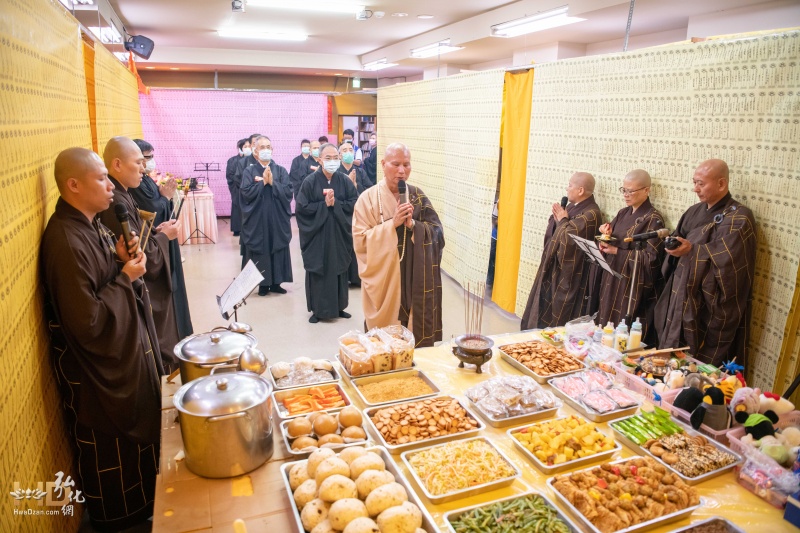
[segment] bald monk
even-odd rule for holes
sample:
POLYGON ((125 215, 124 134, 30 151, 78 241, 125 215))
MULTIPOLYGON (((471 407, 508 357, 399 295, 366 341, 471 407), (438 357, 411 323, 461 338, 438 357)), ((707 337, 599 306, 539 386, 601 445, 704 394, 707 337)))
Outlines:
POLYGON ((552 212, 544 238, 544 248, 538 272, 532 287, 521 324, 522 329, 557 327, 588 312, 588 288, 591 266, 583 253, 568 235, 572 234, 586 239, 594 239, 601 221, 601 213, 593 195, 595 181, 591 173, 577 172, 570 178, 566 190, 569 202, 565 210, 559 203, 552 204, 552 212))
POLYGON ((755 222, 751 210, 731 197, 729 190, 729 168, 723 160, 712 159, 702 162, 696 169, 693 178, 694 191, 700 201, 683 214, 673 234, 680 244, 677 248, 665 251, 668 255, 663 267, 666 286, 656 305, 655 323, 660 348, 690 345, 690 353, 699 360, 716 365, 735 358, 739 364, 747 366, 746 349, 748 340, 752 285, 754 276, 756 244, 755 222))
POLYGON ((60 197, 43 235, 40 250, 40 269, 45 291, 45 309, 51 337, 51 350, 69 430, 77 449, 78 477, 75 485, 84 495, 93 530, 124 530, 148 519, 152 514, 158 465, 161 411, 160 377, 163 372, 147 289, 141 278, 146 272, 147 256, 140 251, 137 236, 126 244, 99 221, 96 215, 112 205, 114 186, 99 155, 83 148, 70 148, 60 153, 55 162, 55 178, 60 197))
POLYGON ((411 172, 411 153, 401 142, 388 145, 381 163, 384 173, 384 180, 363 192, 356 203, 353 219, 353 240, 362 286, 362 305, 368 329, 400 323, 413 331, 417 347, 431 346, 442 338, 442 299, 441 276, 439 267, 445 242, 441 223, 430 201, 418 187, 407 185, 409 203, 402 202, 397 183, 408 180, 411 172))
MULTIPOLYGON (((173 351, 180 338, 177 325, 170 265, 169 242, 177 238, 180 227, 177 220, 168 220, 153 228, 144 251, 147 256, 147 272, 143 278, 149 291, 153 314, 158 334, 162 360, 165 370, 169 373, 178 368, 178 361, 173 351)), ((144 158, 140 149, 131 139, 124 137, 114 137, 106 145, 103 156, 110 180, 114 185, 114 204, 122 204, 127 208, 132 232, 144 239, 146 232, 144 224, 138 213, 138 204, 133 198, 128 189, 137 187, 141 184, 144 165, 144 158)), ((116 238, 122 235, 122 228, 113 205, 100 214, 101 222, 112 230, 116 238)))
POLYGON ((655 341, 655 331, 653 327, 653 317, 655 304, 663 284, 661 269, 664 257, 663 239, 655 237, 641 243, 623 242, 626 237, 658 230, 665 227, 662 215, 650 202, 651 177, 645 170, 636 169, 626 175, 620 188, 626 207, 618 212, 614 219, 598 228, 601 234, 611 236, 614 240, 598 244, 612 270, 622 275, 621 280, 603 270, 599 294, 599 308, 596 323, 604 325, 609 321, 616 325, 627 316, 630 301, 629 325, 634 318, 639 318, 643 328, 643 340, 651 346, 655 341), (631 300, 631 282, 636 283, 631 300), (635 248, 639 248, 637 261, 635 248))

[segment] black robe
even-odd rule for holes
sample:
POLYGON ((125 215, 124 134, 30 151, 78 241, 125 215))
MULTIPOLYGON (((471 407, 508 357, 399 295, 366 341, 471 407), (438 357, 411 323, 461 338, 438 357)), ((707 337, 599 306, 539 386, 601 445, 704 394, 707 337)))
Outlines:
POLYGON ((309 154, 306 158, 301 154, 294 158, 291 164, 289 174, 295 200, 299 193, 300 188, 305 177, 313 172, 309 167, 316 164, 315 159, 309 154))
POLYGON ((239 163, 247 158, 242 155, 236 155, 227 160, 226 171, 226 178, 231 198, 231 205, 230 226, 232 232, 237 233, 241 231, 241 212, 239 202, 239 190, 241 174, 237 174, 239 163))
POLYGON ((287 170, 273 161, 269 163, 273 178, 273 185, 264 185, 263 181, 256 181, 256 178, 261 178, 266 168, 255 160, 243 172, 240 188, 240 204, 242 211, 242 226, 241 239, 246 253, 243 263, 252 260, 264 277, 261 286, 267 287, 293 281, 289 244, 292 236, 290 222, 292 192, 287 170))
POLYGON ((348 271, 351 261, 352 245, 352 214, 358 195, 350 179, 337 171, 329 183, 321 168, 303 180, 296 204, 296 214, 303 260, 306 273, 306 285, 307 309, 320 319, 336 318, 348 305, 348 271), (326 205, 322 189, 333 189, 335 201, 332 207, 326 205))
MULTIPOLYGON (((157 331, 162 360, 165 370, 169 373, 178 368, 179 362, 173 351, 180 339, 177 326, 175 309, 172 293, 173 289, 170 263, 169 240, 167 236, 153 229, 144 251, 147 257, 147 271, 143 277, 149 291, 153 315, 157 331)), ((130 230, 140 236, 140 247, 145 237, 143 229, 144 224, 138 213, 138 205, 128 191, 113 177, 108 177, 115 185, 113 205, 99 215, 101 222, 113 231, 116 239, 122 234, 122 228, 115 214, 114 204, 120 203, 126 206, 130 220, 130 230)))
POLYGON ((45 292, 45 310, 51 337, 51 353, 69 430, 78 450, 79 486, 85 496, 91 520, 96 529, 107 528, 123 529, 147 519, 152 513, 158 464, 161 417, 160 376, 164 375, 147 289, 141 279, 132 282, 122 271, 123 266, 114 252, 114 235, 96 219, 91 223, 83 214, 60 198, 43 234, 40 250, 40 269, 45 292), (141 490, 124 491, 141 483, 141 490))
POLYGON ((551 215, 545 235, 542 256, 521 323, 521 329, 540 328, 562 326, 568 321, 590 312, 588 298, 588 288, 592 271, 591 264, 569 235, 573 234, 586 239, 593 239, 598 230, 602 215, 593 195, 577 204, 569 204, 566 209, 569 216, 556 223, 555 218, 551 215))
POLYGON ((689 345, 691 354, 698 359, 718 366, 724 362, 736 358, 737 363, 747 367, 750 362, 746 360, 751 304, 751 290, 754 279, 756 244, 755 222, 751 210, 735 200, 728 194, 710 209, 702 202, 690 207, 681 218, 674 233, 692 242, 692 248, 688 254, 678 258, 668 256, 663 269, 666 285, 656 305, 655 324, 658 334, 659 347, 675 347, 689 345))
MULTIPOLYGON (((172 278, 173 300, 179 337, 183 338, 192 335, 193 331, 184 276, 179 239, 169 240, 169 248, 170 266, 172 278)), ((145 175, 139 187, 128 189, 130 194, 141 209, 155 213, 154 227, 158 227, 162 223, 170 220, 174 206, 172 200, 162 196, 155 181, 145 175)))
MULTIPOLYGON (((246 167, 252 164, 256 164, 257 161, 253 155, 248 156, 243 156, 240 160, 236 162, 235 167, 234 182, 237 188, 237 198, 236 202, 239 207, 239 227, 241 232, 241 194, 240 190, 242 177, 246 167)), ((239 239, 240 247, 240 254, 242 257, 242 269, 246 265, 247 259, 247 252, 243 237, 240 235, 239 239)))
POLYGON ((630 290, 635 264, 637 265, 631 310, 628 325, 638 316, 643 326, 642 337, 649 346, 656 342, 655 330, 653 326, 655 303, 663 287, 663 279, 661 272, 664 255, 663 239, 657 237, 644 241, 638 252, 640 259, 636 262, 636 248, 639 244, 624 242, 624 238, 664 228, 663 217, 647 198, 634 213, 630 206, 620 210, 611 222, 613 236, 616 240, 608 243, 618 248, 617 254, 605 254, 606 261, 613 270, 623 276, 621 280, 602 270, 602 282, 599 289, 599 307, 596 322, 602 326, 609 321, 617 325, 626 315, 631 294, 630 290))
MULTIPOLYGON (((342 163, 337 171, 348 177, 350 173, 353 169, 356 173, 356 189, 358 196, 374 185, 374 183, 370 181, 364 169, 351 164, 349 171, 342 163)), ((348 280, 350 284, 360 286, 361 281, 358 272, 358 265, 355 250, 352 249, 350 266, 348 270, 348 280)))
POLYGON ((378 183, 377 182, 377 146, 372 148, 367 158, 363 162, 363 168, 365 171, 369 180, 374 184, 378 183))

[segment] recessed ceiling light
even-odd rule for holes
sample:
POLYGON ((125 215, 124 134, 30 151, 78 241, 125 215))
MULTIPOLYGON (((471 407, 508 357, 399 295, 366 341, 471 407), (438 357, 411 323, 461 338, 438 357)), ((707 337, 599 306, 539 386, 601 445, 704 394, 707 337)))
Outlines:
POLYGON ((434 15, 424 14, 420 14, 422 15, 418 15, 417 18, 422 19, 430 19, 434 18, 434 15))
POLYGON ((395 17, 407 17, 408 15, 408 13, 400 12, 399 12, 392 13, 392 16, 395 17))
POLYGON ((181 69, 177 67, 176 67, 171 67, 170 70, 176 71, 181 69))
POLYGON ((298 33, 260 32, 256 31, 238 30, 231 28, 228 29, 218 30, 219 36, 229 38, 261 39, 268 40, 293 41, 305 41, 308 37, 306 34, 298 33))
POLYGON ((147 66, 144 68, 149 69, 154 69, 157 67, 151 66, 147 66))
POLYGON ((354 14, 363 11, 366 7, 362 4, 356 4, 347 2, 337 1, 333 2, 329 1, 316 1, 288 2, 284 0, 247 0, 247 7, 267 7, 277 9, 295 10, 321 12, 354 14))
POLYGON ((338 73, 334 74, 334 76, 342 76, 342 75, 341 73, 338 73))

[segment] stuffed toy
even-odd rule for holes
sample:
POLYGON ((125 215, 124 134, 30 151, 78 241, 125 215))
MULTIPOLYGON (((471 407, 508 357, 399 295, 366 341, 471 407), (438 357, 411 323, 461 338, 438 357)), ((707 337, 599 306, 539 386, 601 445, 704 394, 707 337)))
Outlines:
POLYGON ((774 424, 778 422, 778 415, 772 411, 768 411, 764 413, 759 413, 749 414, 743 411, 740 411, 735 414, 735 420, 744 426, 746 435, 750 435, 754 441, 759 441, 767 436, 775 437, 775 431, 774 424))
POLYGON ((758 413, 760 408, 760 389, 747 387, 742 387, 735 392, 730 403, 729 408, 732 414, 734 415, 738 412, 742 411, 748 414, 758 413))
POLYGON ((717 387, 723 391, 725 398, 725 404, 730 403, 736 391, 743 387, 744 380, 740 373, 733 375, 717 383, 717 387))
POLYGON ((790 412, 794 410, 794 404, 789 400, 770 392, 763 392, 760 397, 760 405, 759 412, 764 414, 768 411, 772 411, 779 416, 790 412))
POLYGON ((678 389, 684 386, 685 379, 685 375, 682 371, 678 370, 672 370, 665 375, 664 380, 665 385, 669 389, 678 389))
POLYGON ((701 402, 692 412, 690 419, 691 424, 694 429, 698 429, 703 424, 716 431, 721 431, 730 427, 731 423, 731 416, 726 406, 724 392, 718 387, 713 386, 706 389, 701 402))
POLYGON ((754 443, 764 454, 773 459, 779 464, 783 466, 791 465, 794 461, 789 449, 776 437, 767 435, 755 443, 754 443))
POLYGON ((687 387, 679 392, 674 401, 673 406, 681 409, 691 414, 703 401, 703 393, 700 389, 693 387, 687 387))
POLYGON ((708 386, 713 385, 712 380, 708 377, 696 372, 686 375, 684 382, 684 387, 691 387, 703 391, 707 385, 708 386))
POLYGON ((788 446, 792 448, 800 446, 800 428, 792 426, 784 428, 780 432, 780 436, 782 441, 788 446))

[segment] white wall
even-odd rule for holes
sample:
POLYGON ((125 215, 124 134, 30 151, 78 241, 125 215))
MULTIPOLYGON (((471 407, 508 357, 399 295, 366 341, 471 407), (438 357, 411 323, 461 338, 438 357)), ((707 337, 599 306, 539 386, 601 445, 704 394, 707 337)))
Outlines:
POLYGON ((689 18, 687 37, 706 37, 721 35, 786 28, 800 26, 800 3, 796 0, 781 0, 706 14, 689 18))
MULTIPOLYGON (((680 41, 687 40, 686 28, 680 28, 662 32, 640 35, 631 35, 628 44, 628 50, 633 50, 646 47, 657 46, 680 41)), ((624 38, 588 44, 586 47, 586 56, 618 52, 622 51, 624 43, 624 38)))

